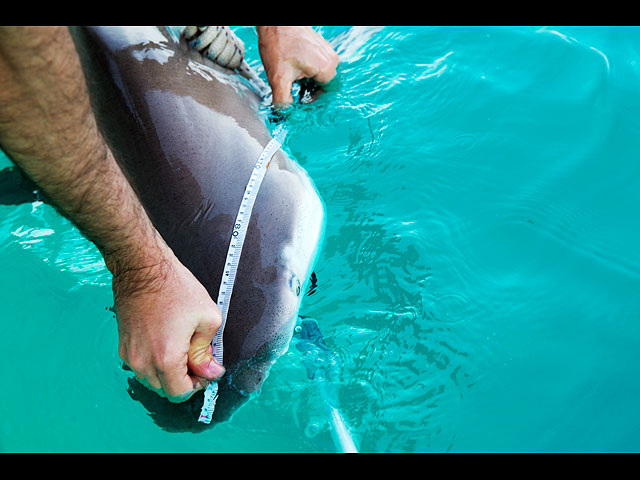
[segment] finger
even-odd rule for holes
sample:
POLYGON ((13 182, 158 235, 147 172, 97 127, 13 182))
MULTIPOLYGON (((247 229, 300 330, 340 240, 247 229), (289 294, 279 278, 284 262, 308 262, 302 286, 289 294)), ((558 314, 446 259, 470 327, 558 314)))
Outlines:
POLYGON ((162 385, 159 378, 155 373, 155 370, 146 368, 144 363, 136 358, 138 357, 130 358, 126 344, 127 343, 121 340, 119 347, 119 354, 120 358, 134 374, 137 380, 146 387, 152 390, 157 391, 162 389, 162 385))
POLYGON ((162 384, 160 380, 157 375, 149 374, 143 374, 140 372, 133 370, 136 378, 141 384, 150 389, 157 392, 162 392, 162 384))
POLYGON ((316 81, 321 84, 326 84, 330 82, 336 75, 336 70, 335 66, 331 65, 326 65, 321 71, 320 69, 313 78, 316 81))
POLYGON ((188 368, 191 375, 204 378, 211 381, 218 380, 224 374, 225 370, 223 366, 212 356, 210 352, 206 351, 206 353, 202 355, 197 355, 188 361, 188 368))
POLYGON ((271 82, 272 92, 272 102, 277 105, 288 105, 293 103, 292 90, 293 82, 297 79, 293 72, 287 71, 287 72, 271 82))
POLYGON ((154 392, 159 396, 163 398, 167 398, 170 402, 179 403, 188 400, 197 390, 195 387, 182 393, 175 395, 170 395, 166 392, 164 387, 157 388, 152 386, 147 382, 145 378, 136 377, 137 380, 148 389, 154 392))
POLYGON ((135 377, 138 382, 139 383, 148 389, 154 392, 160 396, 165 397, 163 390, 160 387, 160 389, 152 387, 146 380, 144 377, 136 375, 136 377, 135 377))
POLYGON ((168 368, 158 373, 159 379, 161 383, 164 394, 168 400, 175 403, 179 403, 188 400, 198 389, 189 375, 188 375, 186 366, 182 367, 168 368))
POLYGON ((337 54, 329 45, 321 54, 315 65, 316 69, 315 73, 312 78, 321 84, 328 84, 336 75, 337 67, 339 59, 337 54))
POLYGON ((224 367, 218 363, 212 355, 212 347, 211 343, 219 327, 221 320, 218 323, 217 318, 210 321, 201 322, 197 327, 192 336, 188 354, 187 366, 191 375, 197 377, 201 377, 211 381, 219 379, 224 373, 224 367))

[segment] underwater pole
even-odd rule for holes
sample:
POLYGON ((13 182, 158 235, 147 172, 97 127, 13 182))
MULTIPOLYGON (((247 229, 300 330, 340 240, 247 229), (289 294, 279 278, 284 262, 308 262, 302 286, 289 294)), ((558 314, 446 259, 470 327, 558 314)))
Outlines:
POLYGON ((307 377, 317 385, 320 395, 324 401, 324 405, 330 425, 330 432, 334 443, 341 453, 358 453, 348 425, 340 411, 337 391, 335 385, 339 378, 340 370, 340 364, 338 355, 330 350, 325 343, 324 338, 315 319, 308 317, 299 317, 294 332, 295 348, 303 354, 303 363, 307 371, 307 377))

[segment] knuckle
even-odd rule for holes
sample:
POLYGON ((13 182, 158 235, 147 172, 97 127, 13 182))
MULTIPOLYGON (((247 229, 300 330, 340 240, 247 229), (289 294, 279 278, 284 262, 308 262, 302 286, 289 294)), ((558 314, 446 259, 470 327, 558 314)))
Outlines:
POLYGON ((171 370, 175 366, 175 362, 170 355, 164 354, 156 354, 153 358, 153 364, 155 368, 159 374, 163 374, 171 370))
POLYGON ((222 324, 223 319, 222 318, 222 314, 220 309, 219 308, 215 308, 212 313, 211 318, 211 325, 213 329, 218 330, 222 324))
POLYGON ((184 362, 184 357, 178 352, 181 350, 166 348, 164 349, 159 349, 153 354, 152 359, 153 366, 157 373, 161 375, 171 374, 179 370, 184 362))
POLYGON ((334 63, 337 64, 339 61, 339 56, 337 52, 332 48, 330 50, 330 55, 334 63))
POLYGON ((136 373, 142 375, 146 377, 149 373, 150 369, 149 367, 149 363, 144 356, 138 354, 134 351, 129 351, 126 357, 123 361, 136 373))
POLYGON ((145 375, 145 374, 147 370, 145 362, 144 362, 136 357, 129 357, 128 361, 126 362, 133 371, 140 374, 145 375))
POLYGON ((127 351, 125 347, 121 345, 119 348, 119 357, 121 361, 127 364, 128 364, 128 360, 127 351))

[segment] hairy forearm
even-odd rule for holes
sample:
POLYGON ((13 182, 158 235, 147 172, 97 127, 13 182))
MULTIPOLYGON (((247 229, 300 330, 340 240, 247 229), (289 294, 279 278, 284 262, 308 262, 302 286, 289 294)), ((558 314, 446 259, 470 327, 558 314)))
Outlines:
POLYGON ((211 342, 222 321, 221 313, 203 286, 177 259, 155 229, 100 134, 90 104, 83 74, 74 45, 66 28, 0 28, 0 146, 12 159, 44 192, 62 213, 73 221, 99 248, 113 277, 114 300, 118 322, 120 358, 130 366, 137 378, 159 394, 173 401, 183 401, 210 381, 220 378, 225 369, 211 357, 211 342))
POLYGON ((163 260, 167 247, 157 233, 99 133, 91 107, 80 63, 67 29, 63 27, 1 27, 0 32, 0 145, 7 154, 43 191, 63 214, 73 221, 86 236, 95 243, 104 256, 108 267, 115 275, 126 269, 133 270, 150 267, 163 260))

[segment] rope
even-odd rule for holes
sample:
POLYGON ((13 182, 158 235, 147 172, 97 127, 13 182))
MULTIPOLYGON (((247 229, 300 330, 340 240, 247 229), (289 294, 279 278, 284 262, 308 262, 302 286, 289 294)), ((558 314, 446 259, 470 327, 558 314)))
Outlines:
POLYGON ((233 32, 228 26, 185 26, 181 33, 190 46, 215 63, 223 67, 236 71, 251 82, 256 90, 264 97, 270 94, 270 89, 251 68, 246 61, 244 43, 233 32))

